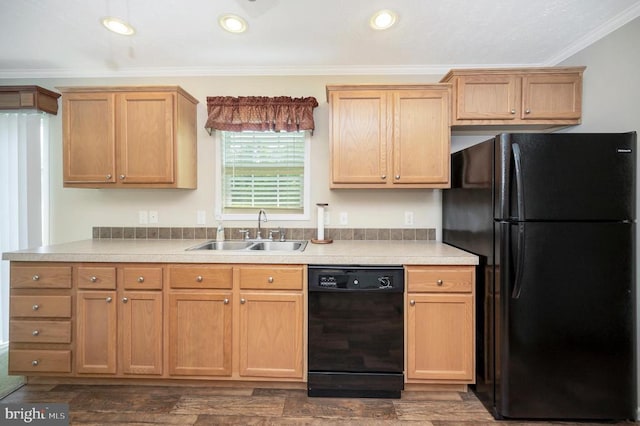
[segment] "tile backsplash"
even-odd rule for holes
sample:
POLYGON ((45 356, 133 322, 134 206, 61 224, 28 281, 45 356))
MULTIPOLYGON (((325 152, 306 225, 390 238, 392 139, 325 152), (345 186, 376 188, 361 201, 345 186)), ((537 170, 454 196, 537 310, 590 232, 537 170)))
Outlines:
MULTIPOLYGON (((216 239, 216 228, 210 227, 110 227, 94 226, 92 230, 92 238, 97 239, 216 239)), ((325 232, 325 239, 342 240, 435 240, 435 229, 429 228, 326 228, 325 232)), ((316 238, 316 228, 262 228, 262 237, 268 239, 270 230, 279 230, 284 233, 286 240, 308 240, 316 238)), ((250 238, 255 238, 257 228, 231 227, 224 229, 226 240, 237 240, 242 239, 241 229, 248 229, 250 238)), ((279 235, 275 232, 274 239, 278 239, 279 235)))

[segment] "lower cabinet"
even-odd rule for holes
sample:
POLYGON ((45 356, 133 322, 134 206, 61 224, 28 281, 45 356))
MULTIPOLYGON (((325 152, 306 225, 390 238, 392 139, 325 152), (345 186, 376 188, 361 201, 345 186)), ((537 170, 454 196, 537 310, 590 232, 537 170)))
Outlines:
POLYGON ((169 270, 169 374, 173 376, 205 377, 210 376, 247 380, 257 379, 294 380, 303 381, 304 349, 304 300, 303 295, 304 265, 170 265, 169 270))
POLYGON ((473 299, 475 280, 474 266, 410 266, 405 269, 407 285, 407 315, 406 319, 407 337, 406 341, 407 357, 407 383, 457 383, 466 384, 474 382, 475 349, 474 342, 474 308, 473 299))
POLYGON ((93 374, 102 374, 123 376, 132 375, 161 375, 163 371, 163 313, 162 266, 149 267, 125 266, 84 265, 74 269, 74 279, 77 287, 76 328, 76 371, 78 375, 93 374))

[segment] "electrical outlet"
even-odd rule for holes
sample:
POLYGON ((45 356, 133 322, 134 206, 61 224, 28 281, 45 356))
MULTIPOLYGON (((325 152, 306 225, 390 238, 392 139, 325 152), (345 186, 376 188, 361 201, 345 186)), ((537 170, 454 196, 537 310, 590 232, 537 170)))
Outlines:
POLYGON ((148 224, 148 212, 143 210, 141 210, 138 212, 139 218, 139 224, 148 224))
POLYGON ((205 225, 206 223, 206 211, 204 210, 197 210, 197 225, 205 225))
POLYGON ((346 212, 341 212, 339 217, 340 225, 348 225, 348 213, 346 212))
POLYGON ((157 224, 158 222, 158 211, 151 210, 149 213, 148 220, 149 218, 149 223, 153 224, 157 224))
POLYGON ((406 225, 413 225, 414 223, 414 213, 410 211, 406 211, 404 214, 405 218, 404 223, 406 225))

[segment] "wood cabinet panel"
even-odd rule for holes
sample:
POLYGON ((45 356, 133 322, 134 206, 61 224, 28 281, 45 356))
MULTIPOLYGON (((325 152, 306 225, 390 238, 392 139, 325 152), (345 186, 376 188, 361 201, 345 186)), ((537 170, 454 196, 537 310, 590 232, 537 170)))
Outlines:
POLYGON ((15 295, 10 297, 11 313, 11 318, 26 317, 43 318, 47 317, 56 318, 71 318, 71 296, 63 295, 15 295))
POLYGON ((22 343, 71 343, 71 321, 39 321, 17 320, 10 321, 10 338, 11 342, 22 343))
POLYGON ((133 266, 125 266, 121 268, 123 272, 123 288, 126 290, 161 290, 163 287, 163 267, 160 265, 137 265, 133 266))
POLYGON ((508 75, 466 75, 458 78, 455 90, 457 103, 454 117, 458 120, 472 120, 493 119, 512 120, 516 118, 517 95, 520 90, 520 80, 514 76, 508 75))
POLYGON ((53 266, 45 264, 31 263, 23 264, 16 264, 12 262, 10 268, 10 282, 11 288, 70 289, 72 282, 72 272, 70 266, 53 266))
POLYGON ((410 331, 407 337, 408 359, 407 379, 456 380, 472 382, 474 369, 473 322, 473 300, 471 294, 409 294, 408 322, 406 327, 410 331))
POLYGON ((243 266, 239 268, 240 284, 240 289, 255 289, 288 290, 302 290, 303 274, 303 266, 298 266, 272 265, 267 267, 263 266, 243 266))
POLYGON ((116 290, 116 266, 104 266, 88 265, 86 266, 81 266, 76 268, 76 276, 75 274, 77 288, 82 289, 92 289, 96 290, 101 289, 109 290, 111 289, 116 290))
POLYGON ((423 266, 415 268, 407 267, 406 272, 408 286, 408 292, 471 292, 473 289, 474 273, 474 267, 470 266, 466 267, 450 266, 423 266))
POLYGON ((177 86, 132 86, 128 87, 72 87, 60 88, 63 94, 63 121, 64 187, 109 188, 176 188, 195 189, 197 185, 196 99, 177 86))
POLYGON ((160 291, 126 291, 119 301, 119 343, 121 358, 122 370, 123 374, 163 374, 163 297, 160 291))
POLYGON ((16 374, 21 373, 31 375, 36 375, 42 373, 71 373, 71 350, 65 350, 26 349, 10 349, 9 354, 8 370, 12 374, 16 374))
POLYGON ((81 373, 116 374, 117 314, 116 291, 77 291, 76 326, 77 332, 76 347, 76 372, 81 373))
POLYGON ((230 376, 232 367, 231 351, 232 339, 232 292, 205 292, 200 292, 169 293, 169 375, 217 376, 230 376))
POLYGON ((171 288, 190 288, 231 289, 233 285, 233 267, 230 265, 171 265, 169 268, 169 284, 171 288))
POLYGON ((339 86, 326 86, 330 108, 331 162, 331 188, 389 188, 394 187, 417 188, 443 188, 449 186, 450 122, 450 89, 448 85, 343 85, 339 86))
POLYGON ((263 292, 242 292, 240 296, 240 322, 239 326, 240 340, 240 376, 283 378, 303 378, 303 297, 301 293, 263 292))
POLYGON ((582 94, 582 75, 577 73, 567 74, 550 74, 524 76, 522 84, 523 89, 522 106, 524 113, 523 119, 530 120, 561 119, 579 120, 581 116, 582 94))

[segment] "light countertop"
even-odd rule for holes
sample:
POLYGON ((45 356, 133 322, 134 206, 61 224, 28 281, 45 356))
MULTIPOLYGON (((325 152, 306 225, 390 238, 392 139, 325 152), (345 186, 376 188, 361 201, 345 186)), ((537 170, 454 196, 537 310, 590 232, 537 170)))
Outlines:
POLYGON ((190 247, 203 243, 209 240, 152 240, 91 239, 3 253, 2 259, 13 261, 90 262, 138 262, 169 263, 246 263, 346 265, 350 264, 375 265, 478 265, 478 257, 437 241, 351 240, 337 240, 330 244, 314 244, 309 242, 303 252, 289 252, 223 251, 207 250, 185 251, 190 247))

